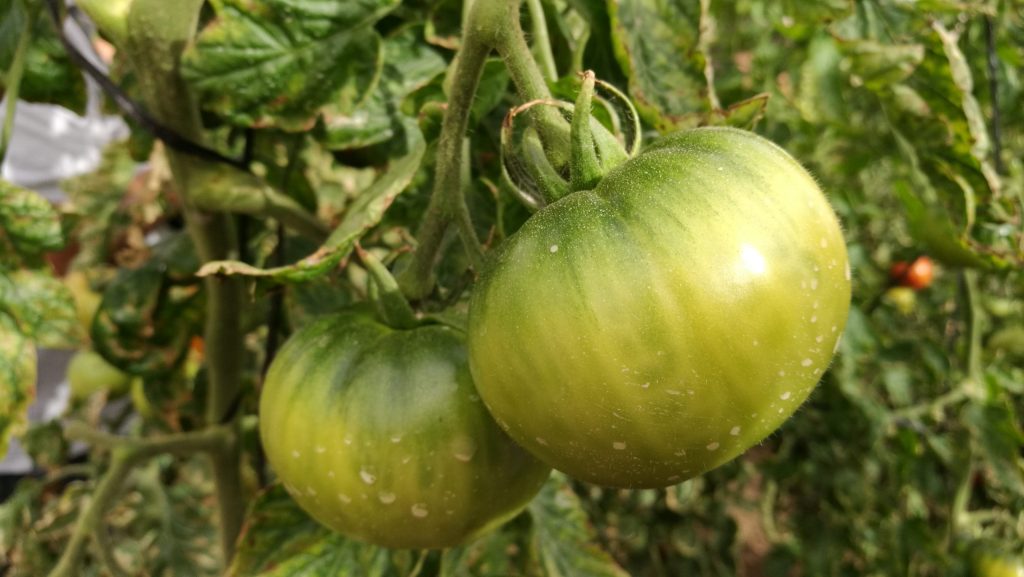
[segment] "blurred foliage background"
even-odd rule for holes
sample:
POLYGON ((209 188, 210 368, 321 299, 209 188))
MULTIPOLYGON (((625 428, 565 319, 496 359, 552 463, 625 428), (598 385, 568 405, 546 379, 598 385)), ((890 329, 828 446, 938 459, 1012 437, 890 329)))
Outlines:
MULTIPOLYGON (((523 25, 556 95, 572 99, 575 73, 586 67, 627 92, 637 105, 648 141, 661 133, 707 123, 752 128, 783 146, 815 174, 843 222, 853 270, 854 304, 838 357, 809 401, 781 430, 742 457, 704 476, 661 491, 617 491, 584 485, 556 476, 528 510, 498 533, 445 553, 385 552, 327 533, 292 504, 262 462, 253 425, 261 368, 288 332, 316 315, 366 299, 366 274, 357 263, 313 275, 287 268, 319 246, 262 217, 239 216, 244 264, 308 282, 284 285, 255 276, 247 337, 244 480, 253 505, 231 575, 323 575, 964 576, 981 553, 1024 559, 1024 277, 1024 105, 1024 3, 1016 0, 608 0, 540 0, 523 6, 523 25), (930 287, 895 288, 889 267, 925 255, 937 264, 930 287)), ((199 263, 182 233, 181 209, 161 150, 143 126, 132 123, 132 139, 111 148, 98 172, 65 184, 71 201, 51 214, 13 186, 1 188, 0 373, 11 382, 0 385, 0 433, 20 436, 41 469, 0 506, 0 574, 41 576, 53 565, 106 457, 98 450, 84 463, 67 464, 68 440, 55 424, 27 426, 18 416, 27 401, 26 371, 17 363, 27 343, 95 350, 136 377, 127 401, 105 392, 75 400, 66 417, 144 435, 190 430, 200 424, 205 383, 199 334, 203 295, 192 275, 199 263), (71 269, 79 280, 57 282, 40 257, 61 244, 56 225, 80 249, 71 269), (74 322, 85 294, 95 294, 83 328, 74 322)), ((381 217, 360 219, 361 244, 390 262, 406 249, 427 203, 447 70, 458 46, 463 7, 457 0, 372 1, 374 18, 356 23, 310 11, 313 0, 221 0, 206 8, 197 41, 187 50, 182 72, 201 99, 209 141, 333 226, 366 212, 365 190, 389 167, 412 183, 381 217), (277 52, 275 78, 232 58, 240 44, 277 52), (406 163, 410 125, 421 129, 428 147, 423 162, 406 163)), ((199 459, 164 456, 135 471, 81 575, 198 575, 218 572, 209 507, 211 480, 199 459)), ((519 99, 497 59, 485 71, 472 117, 470 206, 481 236, 497 243, 530 215, 501 184, 498 150, 500 120, 519 99)), ((20 96, 80 108, 83 92, 48 20, 28 0, 0 2, 0 69, 10 68, 21 28, 34 30, 20 96)), ((439 290, 420 306, 427 311, 462 310, 469 280, 462 251, 449 249, 439 271, 439 290)), ((118 51, 109 74, 132 96, 133 77, 118 51)))

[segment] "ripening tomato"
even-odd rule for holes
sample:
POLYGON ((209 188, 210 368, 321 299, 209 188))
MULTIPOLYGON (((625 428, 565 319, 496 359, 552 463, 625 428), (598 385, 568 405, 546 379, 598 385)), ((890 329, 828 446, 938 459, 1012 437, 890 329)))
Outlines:
POLYGON ((451 327, 436 325, 397 331, 353 312, 322 318, 294 334, 276 357, 268 373, 260 402, 260 430, 268 460, 298 504, 320 522, 353 538, 392 548, 442 548, 460 544, 516 515, 537 492, 551 471, 510 440, 497 426, 478 397, 469 372, 463 335, 451 327))
POLYGON ((919 291, 930 286, 934 276, 934 265, 932 260, 927 256, 920 256, 912 262, 900 261, 894 262, 890 268, 889 276, 893 284, 919 291))
POLYGON ((782 149, 753 133, 726 128, 707 128, 672 134, 608 173, 593 191, 576 192, 540 210, 496 252, 474 290, 470 304, 469 341, 471 371, 481 395, 499 424, 518 442, 553 467, 587 482, 616 487, 659 487, 678 483, 729 461, 777 429, 807 398, 837 350, 850 303, 850 269, 838 220, 812 177, 782 149))

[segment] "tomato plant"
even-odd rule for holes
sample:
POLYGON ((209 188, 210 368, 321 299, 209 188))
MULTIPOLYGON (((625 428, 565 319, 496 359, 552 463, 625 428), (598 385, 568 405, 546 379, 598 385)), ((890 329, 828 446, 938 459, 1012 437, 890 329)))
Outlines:
POLYGON ((384 546, 399 548, 442 548, 455 546, 477 536, 518 513, 536 493, 550 472, 498 429, 476 393, 467 364, 464 339, 455 328, 437 325, 397 331, 358 315, 344 314, 322 319, 296 333, 278 355, 267 376, 261 400, 260 432, 269 461, 295 500, 315 518, 346 535, 384 546))
POLYGON ((324 2, 320 0, 5 0, 0 3, 0 89, 6 101, 0 141, 0 441, 16 443, 31 459, 29 478, 0 480, 0 572, 6 576, 155 575, 254 577, 400 576, 961 575, 971 568, 962 544, 983 539, 1019 554, 1024 506, 1024 372, 1023 109, 1024 15, 1016 2, 781 2, 510 0, 324 2), (97 394, 63 411, 27 409, 64 396, 56 349, 79 352, 72 371, 94 378, 89 350, 131 377, 129 399, 97 394), (115 138, 104 149, 72 150, 101 133, 115 138))
POLYGON ((921 256, 908 263, 905 261, 895 261, 890 268, 889 274, 891 282, 902 287, 907 287, 918 291, 929 287, 933 281, 934 273, 934 262, 927 256, 921 256))
POLYGON ((578 192, 537 212, 502 248, 483 275, 471 302, 469 336, 471 365, 478 388, 496 418, 517 441, 557 469, 589 482, 620 487, 656 487, 675 484, 727 462, 772 432, 804 402, 827 367, 843 333, 850 298, 850 269, 837 219, 813 179, 781 149, 754 134, 729 129, 702 129, 668 136, 605 176, 593 192, 578 192))

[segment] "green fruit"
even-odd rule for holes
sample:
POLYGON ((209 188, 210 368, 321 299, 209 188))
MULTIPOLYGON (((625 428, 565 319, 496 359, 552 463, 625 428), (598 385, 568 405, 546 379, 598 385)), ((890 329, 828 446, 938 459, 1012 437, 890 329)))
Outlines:
POLYGON ((89 350, 83 350, 76 353, 68 366, 67 373, 72 399, 85 399, 97 392, 105 391, 112 396, 128 392, 132 377, 109 363, 96 352, 89 350))
POLYGON ((500 524, 520 511, 538 490, 551 471, 516 445, 496 426, 477 395, 468 369, 463 334, 447 326, 426 326, 410 330, 394 330, 360 314, 346 313, 320 319, 294 334, 275 359, 267 375, 260 403, 260 429, 268 460, 299 505, 320 522, 353 538, 392 548, 443 548, 460 544, 500 524))
POLYGON ((972 554, 972 577, 1024 577, 1024 560, 994 550, 980 549, 972 554))
POLYGON ((472 375, 488 408, 511 437, 551 466, 584 481, 615 487, 660 487, 678 483, 729 461, 777 429, 804 402, 829 365, 844 329, 850 301, 850 269, 838 220, 812 177, 781 148, 751 133, 732 129, 708 128, 673 134, 607 174, 594 190, 575 193, 539 211, 499 249, 482 274, 471 300, 468 335, 472 375))

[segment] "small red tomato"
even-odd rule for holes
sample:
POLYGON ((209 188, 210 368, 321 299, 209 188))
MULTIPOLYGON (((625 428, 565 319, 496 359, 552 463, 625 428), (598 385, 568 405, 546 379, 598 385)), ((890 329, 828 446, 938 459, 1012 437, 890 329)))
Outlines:
POLYGON ((906 287, 916 290, 922 290, 930 286, 934 276, 934 265, 932 260, 927 256, 920 256, 909 264, 905 261, 898 261, 893 263, 890 269, 889 274, 891 282, 895 285, 906 287))

